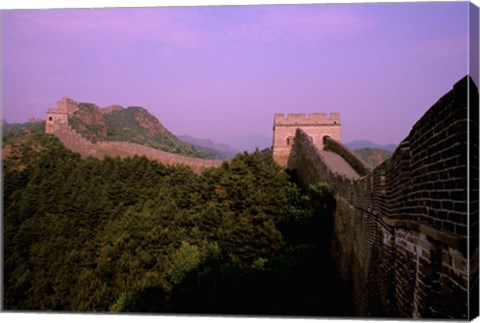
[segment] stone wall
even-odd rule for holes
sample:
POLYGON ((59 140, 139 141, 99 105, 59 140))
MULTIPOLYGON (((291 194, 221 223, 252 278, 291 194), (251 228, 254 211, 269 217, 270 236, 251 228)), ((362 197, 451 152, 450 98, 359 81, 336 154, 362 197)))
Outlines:
POLYGON ((66 112, 70 115, 75 112, 79 108, 77 102, 67 97, 63 97, 62 99, 57 102, 57 109, 61 111, 66 112))
MULTIPOLYGON (((471 81, 469 92, 469 156, 470 167, 469 195, 470 200, 469 211, 469 234, 470 242, 469 246, 470 266, 470 307, 469 309, 471 318, 479 314, 479 223, 479 153, 479 99, 478 92, 475 94, 475 85, 471 81)), ((476 21, 477 25, 477 36, 478 34, 478 10, 470 10, 477 15, 477 19, 471 21, 476 21)), ((476 63, 478 68, 478 60, 476 63)))
POLYGON ((327 151, 331 151, 336 153, 346 160, 353 168, 358 174, 362 176, 367 175, 371 171, 371 167, 363 162, 356 154, 352 152, 349 148, 338 141, 333 139, 328 136, 323 136, 323 149, 327 151))
MULTIPOLYGON (((223 160, 211 160, 189 157, 166 152, 138 144, 126 142, 121 142, 105 141, 93 143, 83 137, 72 128, 69 124, 68 119, 71 114, 78 110, 78 106, 77 102, 71 99, 65 97, 57 102, 57 108, 53 109, 48 109, 45 130, 46 133, 53 134, 58 137, 67 149, 78 153, 83 157, 91 156, 102 159, 106 156, 126 158, 124 157, 143 156, 167 165, 177 165, 182 164, 191 167, 195 172, 199 172, 207 168, 220 166, 223 160)), ((110 106, 109 109, 114 110, 123 109, 119 106, 110 106)))
POLYGON ((292 148, 296 129, 299 128, 304 130, 311 136, 314 143, 319 149, 323 149, 323 136, 329 136, 341 142, 340 123, 340 117, 338 113, 332 113, 328 114, 322 113, 303 114, 299 113, 297 114, 275 114, 274 120, 273 149, 273 155, 274 159, 281 167, 288 167, 288 161, 292 148))
POLYGON ((167 165, 177 165, 182 164, 191 167, 195 172, 199 172, 206 168, 219 166, 223 162, 220 160, 211 160, 189 157, 166 152, 149 147, 133 143, 125 142, 104 141, 93 143, 80 135, 66 123, 56 123, 52 133, 58 137, 67 149, 78 153, 83 157, 91 156, 102 159, 106 156, 126 158, 124 157, 144 156, 150 159, 155 160, 167 165))
MULTIPOLYGON (((334 215, 333 256, 337 262, 340 274, 352 287, 355 298, 357 314, 363 316, 395 316, 419 318, 468 318, 468 278, 478 282, 478 204, 472 205, 478 198, 478 91, 469 77, 460 81, 429 110, 413 127, 408 137, 402 142, 389 160, 359 179, 353 180, 339 175, 324 162, 318 148, 307 133, 301 129, 297 130, 293 150, 299 180, 304 185, 321 181, 327 182, 336 196, 336 210, 334 215), (467 158, 468 138, 467 124, 470 119, 470 130, 476 130, 471 139, 476 139, 475 143, 470 144, 470 159, 477 162, 470 165, 470 186, 471 205, 467 205, 467 173, 468 169, 467 158), (470 245, 471 255, 468 254, 468 217, 469 213, 476 228, 471 230, 477 242, 470 245), (468 86, 472 89, 470 103, 476 102, 476 115, 467 115, 467 100, 468 86), (471 263, 477 261, 468 275, 469 258, 471 263)), ((329 149, 342 155, 341 146, 331 139, 327 139, 329 149)))
POLYGON ((47 117, 45 125, 45 133, 49 134, 53 134, 56 129, 59 129, 67 125, 68 125, 68 115, 66 112, 56 109, 49 109, 47 112, 47 117))

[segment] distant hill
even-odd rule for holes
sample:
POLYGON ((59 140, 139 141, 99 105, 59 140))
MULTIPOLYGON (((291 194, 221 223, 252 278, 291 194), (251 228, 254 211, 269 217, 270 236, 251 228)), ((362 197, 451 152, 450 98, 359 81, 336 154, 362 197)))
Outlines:
POLYGON ((11 169, 24 170, 32 161, 37 160, 43 150, 48 146, 49 140, 43 140, 49 137, 45 137, 45 122, 35 122, 17 123, 9 124, 5 122, 2 126, 2 151, 1 156, 4 163, 4 171, 9 168, 11 169))
POLYGON ((19 131, 26 130, 26 131, 35 129, 36 130, 41 128, 45 129, 45 122, 42 120, 33 120, 35 121, 30 121, 23 123, 9 123, 5 121, 2 124, 1 129, 4 134, 14 133, 19 131))
POLYGON ((385 150, 392 152, 397 148, 397 145, 393 144, 381 145, 374 143, 368 140, 357 140, 346 144, 350 149, 355 150, 363 148, 377 148, 385 150))
POLYGON ((124 108, 118 105, 110 106, 103 109, 92 103, 79 103, 79 109, 72 114, 69 118, 70 125, 79 133, 86 138, 93 142, 100 141, 124 141, 136 143, 172 153, 180 154, 194 157, 215 159, 220 158, 222 154, 212 149, 203 149, 183 142, 162 125, 159 120, 145 109, 141 107, 132 107, 124 108))
POLYGON ((191 144, 195 146, 217 154, 222 159, 229 159, 233 157, 241 151, 233 148, 226 144, 222 143, 216 143, 209 139, 201 139, 197 138, 187 135, 181 135, 177 136, 180 140, 186 143, 191 144))
POLYGON ((378 148, 360 148, 362 149, 357 149, 353 151, 366 163, 374 168, 379 165, 381 164, 393 154, 391 153, 393 152, 378 148))
POLYGON ((233 147, 242 151, 246 151, 253 152, 257 147, 260 151, 266 148, 270 148, 272 145, 272 138, 263 135, 258 133, 246 133, 248 134, 239 135, 224 139, 224 141, 228 143, 231 147, 233 147))

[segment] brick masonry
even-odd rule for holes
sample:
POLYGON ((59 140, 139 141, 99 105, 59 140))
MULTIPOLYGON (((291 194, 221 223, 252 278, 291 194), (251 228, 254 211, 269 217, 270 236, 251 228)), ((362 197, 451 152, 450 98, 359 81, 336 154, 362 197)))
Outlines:
MULTIPOLYGON (((470 295, 470 305, 469 310, 471 318, 479 314, 479 251, 478 247, 479 243, 479 155, 479 98, 478 91, 473 82, 468 83, 469 89, 468 103, 469 111, 469 133, 469 159, 470 165, 469 169, 470 173, 469 182, 469 197, 470 201, 469 210, 469 254, 470 260, 469 264, 470 274, 470 284, 469 289, 470 295)), ((478 10, 471 9, 470 13, 476 15, 476 19, 470 21, 478 21, 478 10)), ((472 30, 476 29, 471 24, 472 30)), ((478 60, 476 64, 478 67, 478 60)))
POLYGON ((93 143, 83 137, 72 128, 68 123, 68 116, 78 109, 77 103, 70 99, 64 98, 59 101, 56 109, 49 109, 47 112, 47 118, 45 132, 57 136, 67 149, 71 150, 78 153, 83 157, 91 156, 102 159, 106 156, 126 158, 124 157, 143 156, 167 165, 177 165, 182 164, 191 167, 195 172, 199 172, 206 168, 219 166, 223 162, 220 160, 211 160, 189 157, 166 152, 149 147, 133 143, 125 142, 103 141, 93 143))
MULTIPOLYGON (((336 204, 332 253, 342 277, 351 284, 355 298, 357 314, 361 316, 428 318, 456 318, 467 319, 469 315, 468 299, 478 292, 478 90, 470 77, 465 77, 427 111, 423 117, 414 125, 409 135, 398 147, 391 158, 373 170, 368 169, 351 156, 349 151, 333 137, 323 137, 323 145, 318 145, 305 128, 298 127, 290 153, 288 166, 297 170, 300 182, 305 186, 320 181, 327 182, 335 195, 336 204), (329 150, 341 156, 362 176, 358 179, 341 175, 325 162, 321 149, 329 150), (468 155, 471 161, 470 168, 467 162, 468 155), (466 181, 470 180, 470 192, 466 181)), ((470 307, 470 315, 478 314, 478 308, 470 307)))
POLYGON ((287 167, 288 161, 291 154, 296 129, 299 128, 307 132, 311 137, 313 142, 319 149, 323 149, 323 137, 328 136, 341 142, 340 123, 340 117, 338 113, 331 113, 328 115, 324 113, 320 113, 302 114, 298 113, 296 114, 275 114, 274 119, 273 152, 274 160, 283 167, 287 167))

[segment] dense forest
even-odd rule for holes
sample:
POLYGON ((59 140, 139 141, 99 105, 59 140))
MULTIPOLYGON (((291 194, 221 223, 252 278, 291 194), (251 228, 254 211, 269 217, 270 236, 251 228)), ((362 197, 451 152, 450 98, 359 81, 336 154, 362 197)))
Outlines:
POLYGON ((330 216, 334 203, 327 187, 320 182, 303 192, 295 183, 291 176, 259 152, 239 154, 231 161, 197 175, 185 166, 169 167, 142 157, 126 158, 85 159, 65 149, 58 139, 34 129, 4 135, 3 173, 4 231, 4 309, 11 310, 107 312, 105 311, 293 315, 353 315, 350 296, 337 276, 329 257, 329 239, 330 216))

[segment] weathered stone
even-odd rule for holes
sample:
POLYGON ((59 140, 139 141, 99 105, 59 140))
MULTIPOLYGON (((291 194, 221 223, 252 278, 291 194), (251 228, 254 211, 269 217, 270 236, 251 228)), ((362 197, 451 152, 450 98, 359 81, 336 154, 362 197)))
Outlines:
POLYGON ((475 242, 470 241, 468 235, 468 222, 478 225, 478 111, 472 127, 477 133, 471 135, 477 139, 470 149, 470 158, 477 163, 470 163, 470 173, 477 176, 468 180, 466 115, 467 95, 471 94, 470 102, 477 102, 477 106, 471 109, 478 109, 478 90, 468 76, 459 82, 433 106, 424 115, 413 127, 407 138, 402 142, 389 160, 373 170, 364 170, 334 136, 327 137, 327 124, 307 125, 308 117, 293 115, 293 117, 275 116, 274 137, 274 158, 279 164, 296 170, 300 183, 304 186, 321 181, 328 183, 336 199, 332 254, 337 263, 341 276, 352 285, 358 315, 414 317, 418 318, 468 318, 468 278, 478 283, 478 235, 475 242), (323 148, 342 157, 361 177, 349 176, 347 172, 335 171, 340 163, 333 164, 326 159, 323 148), (475 264, 466 257, 469 242, 474 249, 473 257, 477 260, 475 264), (467 179, 474 189, 469 192, 473 201, 467 201, 467 179), (284 141, 294 134, 293 140, 284 141), (322 136, 324 145, 318 142, 322 136))
POLYGON ((338 113, 331 113, 328 115, 324 113, 313 113, 309 114, 287 114, 286 116, 282 114, 275 114, 274 121, 273 150, 273 158, 281 167, 287 167, 289 159, 292 157, 292 148, 294 144, 295 133, 298 128, 302 129, 308 133, 317 148, 323 149, 323 137, 328 136, 338 141, 341 141, 340 124, 340 117, 338 113))
POLYGON ((126 158, 126 157, 143 156, 167 165, 177 165, 182 164, 191 167, 195 172, 199 172, 206 168, 219 166, 223 162, 220 160, 211 160, 189 157, 166 152, 138 144, 126 142, 102 141, 93 143, 80 135, 68 124, 68 117, 78 109, 77 103, 70 99, 64 98, 59 101, 56 109, 48 109, 45 132, 57 136, 68 149, 78 153, 83 157, 91 156, 102 159, 106 156, 126 158))

